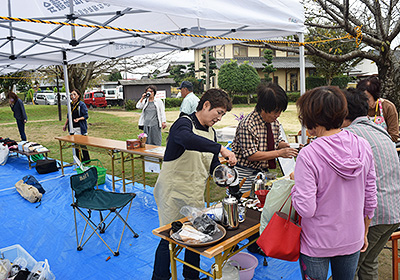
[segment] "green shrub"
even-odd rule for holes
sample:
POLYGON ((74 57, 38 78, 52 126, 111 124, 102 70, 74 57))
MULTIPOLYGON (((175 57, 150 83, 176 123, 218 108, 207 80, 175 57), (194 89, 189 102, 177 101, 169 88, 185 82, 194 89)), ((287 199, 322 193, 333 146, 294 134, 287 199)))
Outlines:
POLYGON ((233 95, 231 99, 232 99, 232 103, 235 104, 247 104, 247 96, 245 95, 233 95))
POLYGON ((337 86, 342 89, 343 89, 347 88, 347 84, 351 81, 351 77, 347 76, 342 76, 340 77, 334 77, 332 80, 331 85, 333 86, 337 86))
POLYGON ((314 76, 308 76, 310 77, 306 77, 306 90, 312 89, 316 87, 323 86, 327 85, 326 80, 324 77, 314 76))
POLYGON ((296 102, 300 96, 300 92, 287 92, 288 100, 290 102, 296 102))
POLYGON ((127 100, 125 102, 125 110, 129 111, 137 109, 136 108, 136 101, 131 99, 127 100))
POLYGON ((183 100, 183 98, 166 98, 165 101, 165 107, 168 108, 180 107, 181 104, 183 100))

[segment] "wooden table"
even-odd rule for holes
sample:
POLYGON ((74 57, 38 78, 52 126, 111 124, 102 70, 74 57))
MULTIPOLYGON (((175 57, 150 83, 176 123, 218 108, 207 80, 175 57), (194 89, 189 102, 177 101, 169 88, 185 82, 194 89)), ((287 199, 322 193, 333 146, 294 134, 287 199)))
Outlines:
POLYGON ((16 150, 14 150, 10 152, 15 152, 17 155, 18 156, 19 154, 24 155, 28 158, 29 169, 31 169, 32 164, 36 162, 34 161, 31 160, 31 156, 36 155, 40 155, 40 154, 44 155, 45 158, 47 158, 50 151, 48 150, 44 152, 28 152, 16 150))
POLYGON ((62 174, 64 174, 64 166, 70 166, 73 164, 64 165, 63 156, 63 150, 70 147, 80 149, 108 154, 111 158, 112 186, 115 192, 115 182, 122 180, 124 193, 126 190, 126 184, 125 180, 131 180, 133 185, 135 179, 134 164, 134 160, 138 160, 142 161, 142 177, 144 187, 145 185, 145 161, 162 164, 163 154, 151 152, 150 149, 160 148, 160 146, 150 145, 146 144, 146 148, 139 148, 131 150, 127 150, 126 141, 107 139, 89 136, 77 135, 66 135, 68 136, 55 137, 59 142, 62 174), (116 180, 115 169, 115 160, 121 160, 122 178, 116 180), (131 175, 127 176, 125 165, 126 162, 131 162, 131 175))
MULTIPOLYGON (((170 234, 171 224, 169 224, 153 230, 153 234, 169 241, 169 245, 171 264, 171 272, 173 280, 177 280, 177 272, 176 261, 187 264, 184 260, 178 258, 179 253, 185 248, 211 259, 211 257, 215 259, 213 274, 210 273, 200 268, 191 267, 215 279, 219 279, 222 278, 222 268, 227 259, 246 248, 257 240, 256 239, 246 244, 234 251, 235 245, 255 234, 259 231, 260 223, 260 218, 261 212, 251 209, 247 209, 245 221, 239 225, 238 229, 234 230, 227 230, 226 236, 219 242, 210 246, 202 247, 193 247, 182 244, 170 238, 170 234)), ((187 220, 186 218, 180 220, 183 222, 187 220)))

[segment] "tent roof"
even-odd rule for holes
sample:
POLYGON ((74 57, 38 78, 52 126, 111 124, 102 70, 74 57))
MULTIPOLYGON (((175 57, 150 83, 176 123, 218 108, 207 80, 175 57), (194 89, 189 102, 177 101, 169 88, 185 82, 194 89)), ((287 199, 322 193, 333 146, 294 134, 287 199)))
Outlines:
MULTIPOLYGON (((298 0, 195 0, 189 1, 171 0, 167 1, 155 0, 142 1, 138 0, 99 0, 92 2, 78 0, 72 1, 74 7, 69 7, 69 1, 11 0, 0 0, 0 4, 2 8, 1 17, 27 18, 60 22, 117 27, 151 31, 170 32, 248 39, 267 39, 273 37, 291 35, 305 30, 303 8, 298 0)), ((235 42, 224 40, 195 38, 162 34, 148 34, 131 31, 122 31, 16 21, 10 22, 0 18, 0 74, 38 68, 42 65, 62 64, 64 59, 70 64, 176 50, 192 49, 235 42)))

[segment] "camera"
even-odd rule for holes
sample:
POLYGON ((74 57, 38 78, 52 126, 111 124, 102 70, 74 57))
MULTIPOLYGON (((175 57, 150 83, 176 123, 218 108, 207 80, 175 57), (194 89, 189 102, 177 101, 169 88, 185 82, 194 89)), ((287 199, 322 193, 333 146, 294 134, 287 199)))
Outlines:
POLYGON ((150 92, 146 92, 145 97, 148 98, 150 97, 151 93, 150 92))

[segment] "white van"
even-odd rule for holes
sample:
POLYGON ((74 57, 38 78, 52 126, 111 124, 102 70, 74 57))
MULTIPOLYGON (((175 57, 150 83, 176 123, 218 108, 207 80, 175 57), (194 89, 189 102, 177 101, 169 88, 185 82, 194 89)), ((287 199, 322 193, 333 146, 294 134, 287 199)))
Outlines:
POLYGON ((54 93, 44 92, 38 92, 36 95, 35 99, 34 97, 34 103, 37 105, 54 105, 56 104, 55 97, 54 93))
MULTIPOLYGON (((67 105, 67 97, 65 92, 58 93, 60 94, 60 104, 63 105, 67 105)), ((56 92, 55 97, 55 104, 58 104, 58 95, 56 92)))

